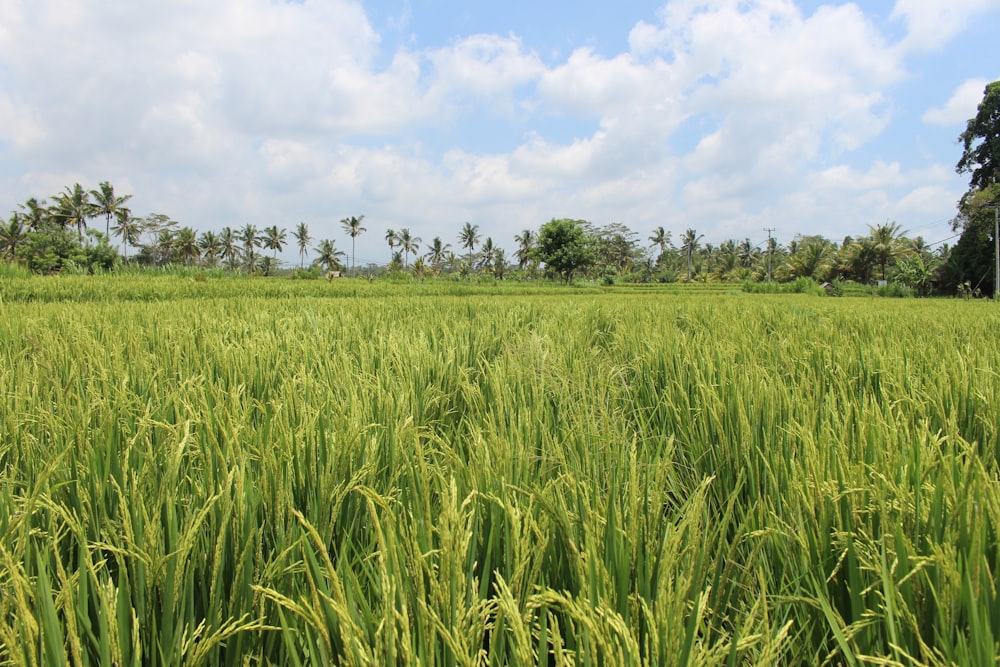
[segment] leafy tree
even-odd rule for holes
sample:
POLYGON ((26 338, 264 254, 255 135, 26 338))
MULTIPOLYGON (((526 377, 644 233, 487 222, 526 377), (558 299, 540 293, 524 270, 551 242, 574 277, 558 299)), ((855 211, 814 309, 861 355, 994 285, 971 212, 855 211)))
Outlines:
POLYGON ((937 277, 940 260, 932 255, 915 252, 901 259, 898 264, 900 282, 916 291, 918 296, 927 296, 930 292, 933 283, 937 277))
POLYGON ((293 233, 293 235, 296 240, 299 249, 300 257, 300 268, 304 268, 304 261, 307 256, 309 244, 312 240, 309 234, 308 227, 304 222, 300 222, 293 233))
POLYGON ((595 258, 593 250, 584 231, 585 222, 567 219, 552 219, 540 228, 534 253, 537 260, 545 264, 547 269, 567 282, 571 280, 574 273, 585 269, 593 264, 595 258))
POLYGON ((606 273, 612 273, 620 275, 633 269, 635 265, 641 261, 643 253, 640 247, 637 234, 626 226, 619 223, 613 223, 600 228, 585 226, 585 231, 591 238, 597 265, 606 273))
POLYGON ((466 221, 459 235, 459 240, 462 247, 468 249, 467 261, 470 267, 472 266, 472 257, 474 250, 480 239, 479 231, 479 227, 466 221))
POLYGON ((982 190, 1000 182, 1000 80, 987 85, 984 91, 984 96, 978 107, 976 116, 968 121, 966 130, 958 137, 963 146, 963 153, 955 168, 958 173, 970 174, 970 190, 982 190))
POLYGON ((340 221, 344 231, 348 233, 352 240, 351 269, 353 275, 355 272, 355 243, 357 236, 368 230, 360 225, 366 216, 362 215, 357 217, 353 216, 345 218, 340 221))
MULTIPOLYGON (((970 175, 969 189, 959 202, 959 214, 953 223, 955 230, 962 228, 962 236, 952 252, 944 271, 944 284, 952 289, 965 282, 978 284, 994 273, 994 266, 990 259, 994 253, 995 231, 993 206, 1000 205, 1000 80, 986 85, 983 98, 978 107, 976 116, 968 121, 965 131, 958 137, 964 149, 956 167, 958 173, 970 175)), ((993 276, 993 293, 1000 276, 993 276)))
POLYGON ((99 184, 98 189, 89 191, 93 201, 91 212, 92 216, 105 216, 106 220, 106 235, 110 236, 111 220, 118 217, 120 210, 125 209, 125 205, 132 197, 132 195, 125 195, 119 196, 115 194, 113 186, 107 180, 99 184))
POLYGON ((994 273, 995 263, 994 252, 995 214, 992 208, 995 202, 1000 202, 1000 184, 988 186, 982 190, 970 189, 961 199, 958 206, 959 212, 952 224, 955 230, 961 230, 961 236, 951 251, 942 269, 940 287, 949 292, 955 292, 960 285, 967 282, 984 292, 989 293, 994 285, 990 279, 994 273))
POLYGON ((873 240, 869 237, 864 237, 855 241, 850 237, 846 237, 835 259, 837 269, 842 277, 866 284, 871 283, 874 272, 878 259, 873 240))

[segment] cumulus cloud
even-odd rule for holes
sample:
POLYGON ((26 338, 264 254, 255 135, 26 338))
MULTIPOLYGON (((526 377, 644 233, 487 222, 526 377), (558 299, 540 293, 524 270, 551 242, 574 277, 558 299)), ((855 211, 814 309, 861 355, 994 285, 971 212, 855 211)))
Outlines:
POLYGON ((969 119, 975 117, 978 107, 983 97, 988 80, 975 78, 965 81, 955 91, 949 100, 942 106, 927 110, 921 117, 925 123, 944 126, 963 125, 969 119))
MULTIPOLYGON (((578 45, 565 57, 547 61, 537 53, 554 52, 514 34, 470 34, 417 50, 413 43, 389 51, 358 0, 239 0, 115 3, 90 0, 0 0, 0 194, 22 200, 19 188, 43 188, 111 179, 134 188, 136 205, 166 212, 199 228, 315 220, 317 236, 333 235, 342 216, 365 213, 370 228, 409 226, 426 240, 471 219, 499 240, 553 216, 570 215, 594 220, 742 235, 751 227, 824 224, 824 229, 847 229, 897 210, 911 215, 954 190, 954 174, 916 169, 893 158, 858 157, 896 118, 893 90, 908 80, 911 53, 942 46, 996 0, 957 0, 946 7, 930 0, 898 0, 890 18, 907 29, 901 41, 893 42, 859 3, 824 5, 809 11, 791 0, 670 0, 655 16, 636 22, 623 53, 603 53, 594 46, 578 45)), ((922 116, 928 124, 952 125, 973 113, 986 80, 974 79, 960 86, 950 100, 922 116)), ((385 261, 381 242, 371 234, 359 239, 358 252, 385 261)), ((404 18, 387 27, 410 26, 411 6, 404 2, 404 18)))
POLYGON ((997 9, 996 0, 951 0, 944 2, 937 0, 897 0, 891 14, 891 18, 903 21, 907 27, 907 34, 900 44, 902 50, 916 52, 937 49, 950 40, 967 26, 972 20, 988 11, 997 9))

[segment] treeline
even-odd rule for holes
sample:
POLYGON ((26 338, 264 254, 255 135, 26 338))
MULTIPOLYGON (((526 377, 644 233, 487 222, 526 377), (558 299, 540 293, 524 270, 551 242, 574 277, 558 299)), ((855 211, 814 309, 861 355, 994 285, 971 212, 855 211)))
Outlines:
POLYGON ((351 244, 350 256, 331 239, 314 240, 306 223, 299 223, 290 232, 276 225, 259 230, 255 225, 200 232, 159 213, 136 217, 127 205, 132 195, 119 195, 108 181, 89 191, 77 184, 50 198, 51 203, 33 198, 17 206, 0 232, 0 250, 6 261, 18 263, 37 273, 112 271, 124 265, 159 267, 174 265, 216 267, 262 275, 292 272, 298 277, 316 277, 336 270, 353 275, 490 277, 496 279, 552 278, 594 280, 608 284, 627 282, 789 282, 803 278, 871 284, 881 281, 897 284, 918 295, 981 289, 983 277, 972 275, 964 256, 943 244, 934 249, 920 237, 910 238, 895 221, 869 227, 867 234, 837 242, 818 235, 799 236, 785 246, 772 239, 759 245, 748 239, 709 243, 694 229, 687 229, 675 240, 671 232, 660 226, 644 236, 619 222, 601 226, 578 220, 552 220, 537 230, 526 229, 515 236, 515 249, 511 255, 476 225, 466 222, 455 236, 455 246, 438 236, 425 244, 407 228, 385 230, 384 238, 389 250, 387 264, 354 265, 354 243, 366 231, 363 215, 344 218, 340 223, 351 244), (292 242, 299 252, 299 266, 285 267, 277 256, 292 242))

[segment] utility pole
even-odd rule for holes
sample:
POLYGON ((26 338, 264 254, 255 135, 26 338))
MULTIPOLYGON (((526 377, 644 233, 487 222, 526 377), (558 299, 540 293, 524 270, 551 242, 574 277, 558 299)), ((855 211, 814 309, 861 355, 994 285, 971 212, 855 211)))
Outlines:
POLYGON ((995 226, 994 232, 995 256, 994 289, 994 301, 1000 301, 1000 203, 984 206, 984 208, 991 208, 994 210, 995 226))
POLYGON ((767 279, 770 283, 772 279, 772 251, 771 234, 776 228, 764 228, 764 231, 768 232, 768 270, 767 279))

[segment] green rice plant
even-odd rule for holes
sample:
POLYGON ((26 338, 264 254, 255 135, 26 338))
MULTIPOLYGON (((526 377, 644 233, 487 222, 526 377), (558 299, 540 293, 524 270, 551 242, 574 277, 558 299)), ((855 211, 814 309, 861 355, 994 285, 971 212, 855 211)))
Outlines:
POLYGON ((424 284, 259 280, 239 276, 138 275, 5 279, 0 307, 0 664, 370 664, 501 665, 988 664, 1000 638, 998 525, 1000 317, 989 303, 742 295, 672 286, 562 289, 537 285, 486 286, 430 280, 424 284))

